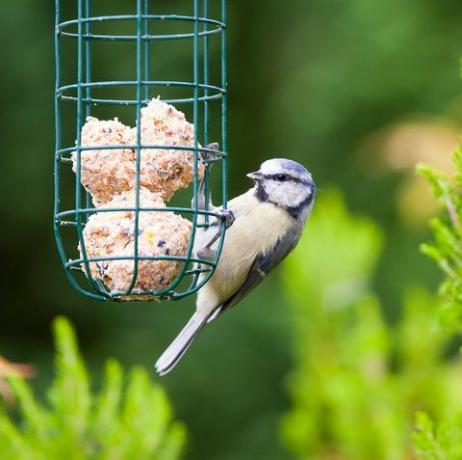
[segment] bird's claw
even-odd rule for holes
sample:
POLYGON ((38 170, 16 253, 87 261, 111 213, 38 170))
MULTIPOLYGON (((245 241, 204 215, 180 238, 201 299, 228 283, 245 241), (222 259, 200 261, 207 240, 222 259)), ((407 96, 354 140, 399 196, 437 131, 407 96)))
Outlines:
POLYGON ((201 160, 205 165, 209 165, 213 160, 215 156, 213 152, 209 152, 211 151, 209 150, 215 151, 219 151, 220 146, 218 142, 213 142, 215 143, 210 143, 205 146, 205 149, 208 149, 209 151, 200 151, 199 155, 201 160))
POLYGON ((212 249, 212 245, 216 242, 221 235, 223 226, 227 229, 234 223, 235 219, 234 213, 229 209, 221 209, 216 211, 218 216, 219 222, 219 228, 207 244, 197 251, 197 255, 201 258, 209 260, 214 260, 217 255, 217 250, 212 249))
POLYGON ((235 220, 235 216, 233 212, 229 209, 222 209, 217 211, 218 214, 220 219, 221 219, 224 224, 226 229, 228 229, 233 224, 235 220))
POLYGON ((211 150, 218 151, 220 147, 220 144, 218 142, 214 142, 206 145, 206 148, 211 150))

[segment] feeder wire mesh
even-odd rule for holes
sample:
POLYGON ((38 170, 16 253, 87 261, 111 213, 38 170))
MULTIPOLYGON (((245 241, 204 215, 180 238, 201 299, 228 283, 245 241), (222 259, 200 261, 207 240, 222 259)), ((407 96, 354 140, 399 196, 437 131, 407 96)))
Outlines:
POLYGON ((227 199, 226 26, 226 0, 219 0, 220 19, 210 17, 210 0, 193 0, 193 15, 151 14, 152 0, 136 0, 136 14, 110 15, 92 15, 92 0, 77 0, 75 18, 63 20, 62 14, 66 1, 56 0, 55 36, 56 91, 55 96, 55 179, 54 228, 58 251, 68 279, 77 291, 95 300, 148 299, 180 299, 198 290, 212 275, 220 256, 226 230, 222 228, 215 260, 204 259, 195 255, 193 250, 198 229, 208 225, 209 218, 222 219, 218 213, 208 207, 208 198, 204 209, 199 209, 199 196, 200 166, 204 165, 205 196, 210 197, 210 165, 217 162, 213 170, 219 172, 221 177, 221 200, 225 208, 227 199), (131 208, 93 206, 91 197, 82 185, 82 156, 84 152, 98 150, 116 151, 121 145, 82 145, 82 130, 85 118, 92 116, 94 109, 101 106, 134 107, 136 122, 136 134, 134 142, 122 148, 134 150, 136 161, 134 185, 135 201, 131 208), (188 151, 193 153, 192 201, 190 206, 143 207, 140 201, 142 153, 144 149, 159 149, 177 152, 188 151), (192 90, 192 95, 162 99, 165 103, 192 105, 192 121, 194 128, 193 146, 145 144, 142 138, 142 107, 150 103, 153 88, 163 89, 174 88, 192 90), (187 249, 183 255, 141 255, 139 249, 140 213, 160 213, 171 212, 189 215, 192 224, 187 249), (101 257, 89 256, 84 231, 87 222, 95 213, 117 213, 132 212, 134 216, 133 255, 105 255, 101 257), (193 57, 193 81, 155 80, 151 77, 152 44, 179 40, 192 43, 193 57), (134 42, 136 55, 135 79, 92 81, 93 54, 92 49, 96 42, 103 42, 111 46, 118 42, 134 42), (182 264, 179 272, 166 288, 159 289, 136 289, 140 263, 144 261, 169 261, 182 264), (127 260, 133 264, 133 272, 128 286, 122 291, 110 290, 92 271, 92 265, 127 260), (63 40, 72 41, 76 44, 76 81, 63 84, 63 40), (219 37, 220 63, 219 77, 221 82, 216 85, 210 84, 210 40, 214 35, 219 37), (74 145, 63 142, 63 104, 71 105, 75 118, 74 145), (209 129, 211 122, 211 106, 214 102, 218 104, 219 130, 219 150, 209 144, 209 129), (111 25, 122 21, 134 24, 136 33, 95 33, 95 26, 102 24, 111 25), (165 22, 191 24, 194 30, 180 33, 155 33, 156 25, 165 22), (134 97, 95 97, 94 91, 104 88, 114 91, 121 88, 134 88, 134 97), (73 159, 75 171, 72 205, 65 206, 63 196, 70 189, 63 168, 72 169, 73 159), (62 231, 73 230, 76 238, 66 238, 62 231), (75 254, 78 245, 81 254, 69 258, 68 253, 75 254))

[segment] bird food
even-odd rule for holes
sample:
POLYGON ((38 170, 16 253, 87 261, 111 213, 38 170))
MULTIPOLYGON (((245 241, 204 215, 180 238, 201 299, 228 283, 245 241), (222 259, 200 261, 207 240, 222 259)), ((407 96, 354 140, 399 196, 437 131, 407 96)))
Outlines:
MULTIPOLYGON (((187 187, 192 181, 194 174, 194 151, 160 147, 165 146, 194 147, 194 126, 187 121, 184 114, 171 105, 154 98, 148 105, 141 110, 140 145, 152 147, 140 149, 140 185, 151 191, 160 193, 164 201, 168 201, 178 189, 187 187)), ((85 149, 80 152, 80 175, 82 184, 92 197, 95 206, 99 206, 110 201, 116 195, 135 188, 137 166, 136 155, 137 133, 138 127, 131 128, 123 124, 116 118, 112 120, 99 120, 93 117, 88 117, 81 131, 81 146, 85 149)), ((77 171, 78 162, 77 153, 72 154, 73 170, 77 171)), ((199 174, 203 173, 203 166, 199 163, 199 174)))
MULTIPOLYGON (((136 185, 138 128, 127 127, 117 119, 105 120, 89 117, 82 128, 81 145, 90 149, 80 151, 81 183, 92 197, 94 204, 99 210, 90 216, 83 232, 86 257, 90 259, 89 268, 93 278, 102 282, 112 294, 120 293, 123 300, 147 299, 142 293, 165 290, 175 279, 181 270, 183 261, 173 259, 158 259, 164 256, 184 256, 187 252, 192 226, 190 221, 170 211, 163 211, 165 204, 177 190, 188 186, 194 177, 194 151, 161 147, 168 146, 192 147, 194 143, 194 126, 186 120, 185 115, 173 106, 154 98, 141 112, 140 134, 141 142, 140 159, 138 232, 135 236, 136 218, 136 185), (137 269, 135 274, 135 255, 138 255, 137 269), (144 208, 156 208, 160 210, 148 210, 144 208)), ((74 173, 79 166, 77 152, 72 155, 74 173)), ((199 163, 199 174, 203 175, 203 165, 199 163)), ((84 258, 82 248, 79 244, 80 255, 84 258)))
MULTIPOLYGON (((90 217, 83 232, 87 258, 99 258, 103 260, 89 263, 93 278, 101 280, 110 291, 124 292, 129 289, 134 275, 135 233, 135 206, 136 194, 134 190, 116 196, 108 203, 102 206, 100 211, 90 217), (127 211, 107 211, 113 208, 127 208, 127 211), (121 260, 104 259, 118 256, 121 260)), ((174 260, 161 260, 145 259, 154 256, 183 256, 187 251, 191 229, 190 221, 170 211, 140 211, 138 221, 138 272, 136 281, 132 292, 159 291, 166 288, 178 276, 182 263, 174 260)), ((160 194, 151 192, 145 188, 141 188, 139 198, 140 208, 166 208, 160 194)), ((125 296, 125 300, 133 300, 133 296, 125 296)))

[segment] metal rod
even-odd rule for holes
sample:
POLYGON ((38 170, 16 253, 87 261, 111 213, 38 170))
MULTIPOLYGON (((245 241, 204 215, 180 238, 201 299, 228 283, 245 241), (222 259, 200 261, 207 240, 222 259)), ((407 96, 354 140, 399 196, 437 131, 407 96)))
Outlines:
POLYGON ((136 53, 136 97, 137 101, 136 108, 136 158, 135 193, 135 206, 134 237, 134 266, 132 279, 129 287, 125 294, 130 294, 135 286, 138 278, 139 260, 139 241, 140 185, 141 163, 141 131, 142 77, 142 68, 143 64, 142 59, 142 0, 136 0, 136 5, 137 15, 136 20, 137 30, 136 53))
MULTIPOLYGON (((143 45, 144 49, 144 81, 150 81, 151 59, 151 40, 145 40, 149 36, 150 22, 149 16, 150 10, 150 0, 144 0, 144 19, 143 17, 144 25, 144 32, 142 37, 144 41, 143 45)), ((144 98, 146 100, 150 98, 150 88, 149 84, 144 86, 145 93, 144 98)))

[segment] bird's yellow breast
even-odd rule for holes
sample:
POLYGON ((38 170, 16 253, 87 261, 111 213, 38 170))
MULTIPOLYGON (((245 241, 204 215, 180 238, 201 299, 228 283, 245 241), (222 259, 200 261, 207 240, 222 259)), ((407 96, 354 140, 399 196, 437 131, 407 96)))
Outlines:
POLYGON ((259 255, 268 253, 275 245, 280 236, 285 234, 292 224, 288 215, 285 211, 271 204, 258 202, 252 191, 236 198, 229 203, 229 207, 235 215, 235 220, 232 226, 226 232, 222 253, 214 274, 206 285, 199 291, 197 307, 207 309, 214 308, 227 300, 242 286, 255 259, 259 255))

